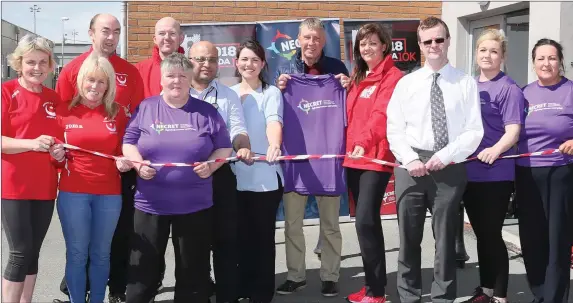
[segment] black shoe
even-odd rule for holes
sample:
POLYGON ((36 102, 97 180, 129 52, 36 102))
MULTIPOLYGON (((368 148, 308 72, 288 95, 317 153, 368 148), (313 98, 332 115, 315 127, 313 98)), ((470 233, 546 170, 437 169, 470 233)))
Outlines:
POLYGON ((117 303, 126 302, 126 295, 124 294, 110 294, 108 298, 108 302, 111 303, 117 303))
POLYGON ((282 285, 277 288, 277 293, 282 295, 286 295, 291 294, 296 291, 303 289, 306 287, 306 281, 296 282, 290 280, 286 280, 282 285))
POLYGON ((490 303, 490 302, 492 298, 484 293, 482 288, 481 287, 477 287, 474 292, 473 296, 469 299, 465 301, 461 302, 464 303, 490 303))
POLYGON ((72 303, 68 300, 69 301, 64 301, 59 299, 55 299, 51 302, 54 303, 72 303))
POLYGON ((337 283, 332 281, 323 281, 322 283, 322 287, 321 292, 323 296, 328 297, 333 297, 338 295, 339 293, 337 283))

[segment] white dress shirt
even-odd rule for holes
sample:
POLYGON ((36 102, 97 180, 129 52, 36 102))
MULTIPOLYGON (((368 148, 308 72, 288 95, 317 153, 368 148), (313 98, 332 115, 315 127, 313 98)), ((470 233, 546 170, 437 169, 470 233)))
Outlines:
MULTIPOLYGON (((432 151, 434 146, 434 136, 432 131, 430 94, 434 71, 426 64, 424 67, 403 77, 396 86, 387 109, 387 136, 391 150, 399 162, 405 165, 420 158, 413 148, 423 150, 432 151)), ((435 154, 446 166, 452 162, 458 163, 464 160, 476 150, 482 139, 484 132, 482 122, 478 88, 475 79, 448 64, 438 71, 440 75, 437 82, 442 90, 447 121, 449 143, 435 154)))
POLYGON ((199 92, 192 87, 190 89, 190 95, 195 98, 202 100, 211 104, 216 104, 216 107, 219 113, 222 117, 226 125, 230 135, 231 143, 237 135, 242 133, 247 134, 247 130, 242 106, 239 97, 234 90, 214 80, 213 80, 205 90, 199 92))

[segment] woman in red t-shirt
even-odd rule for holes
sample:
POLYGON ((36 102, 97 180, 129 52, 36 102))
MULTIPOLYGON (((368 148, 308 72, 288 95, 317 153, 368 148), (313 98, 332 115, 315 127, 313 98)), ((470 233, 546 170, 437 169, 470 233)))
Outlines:
MULTIPOLYGON (((110 269, 110 252, 112 239, 120 214, 122 206, 120 172, 125 172, 132 168, 131 163, 124 160, 115 161, 85 152, 72 150, 65 157, 60 143, 56 144, 51 152, 54 159, 64 161, 64 167, 61 174, 57 207, 66 246, 66 264, 65 277, 70 296, 72 302, 85 302, 86 282, 86 264, 89 264, 90 302, 103 303, 110 269)), ((114 102, 116 89, 115 73, 110 61, 93 53, 81 65, 77 78, 77 94, 70 103, 59 107, 56 112, 59 129, 66 143, 97 152, 117 156, 121 155, 121 145, 128 117, 118 104, 114 102)))
POLYGON ((55 64, 50 42, 43 38, 27 34, 20 40, 16 49, 8 56, 9 64, 19 74, 18 78, 2 83, 2 131, 2 197, 1 208, 2 225, 7 237, 10 251, 2 282, 2 302, 31 302, 38 268, 39 251, 52 219, 57 187, 57 171, 54 161, 47 152, 53 144, 57 129, 54 108, 60 101, 59 96, 52 90, 42 85, 53 70, 55 64))
POLYGON ((373 163, 356 157, 364 156, 394 163, 395 159, 389 148, 389 144, 386 137, 387 105, 398 81, 402 76, 402 72, 395 67, 391 55, 392 41, 390 36, 379 24, 369 23, 359 29, 355 40, 354 55, 356 62, 347 96, 347 115, 348 119, 346 149, 352 158, 346 158, 343 164, 347 169, 347 179, 350 190, 356 204, 356 229, 365 271, 365 286, 359 291, 348 296, 349 302, 362 302, 381 303, 385 302, 386 270, 384 240, 381 223, 380 210, 386 187, 392 174, 392 168, 373 163))

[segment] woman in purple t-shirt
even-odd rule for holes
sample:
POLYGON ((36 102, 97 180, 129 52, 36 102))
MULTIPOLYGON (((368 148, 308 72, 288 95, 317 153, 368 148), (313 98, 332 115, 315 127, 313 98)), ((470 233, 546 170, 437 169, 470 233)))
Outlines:
MULTIPOLYGON (((134 164, 138 174, 135 198, 134 228, 129 269, 129 283, 127 287, 127 302, 149 302, 153 301, 163 268, 163 259, 171 229, 175 255, 175 275, 176 281, 174 302, 206 302, 210 294, 210 253, 212 241, 212 217, 213 193, 211 176, 223 163, 204 163, 194 167, 167 166, 155 168, 149 165, 134 164)), ((212 105, 191 97, 189 93, 192 64, 183 54, 176 53, 165 58, 161 64, 161 75, 162 95, 147 98, 138 106, 127 127, 123 143, 123 154, 132 160, 156 163, 195 163, 217 158, 228 158, 232 151, 230 138, 223 119, 212 105)))
POLYGON ((518 206, 520 237, 524 261, 530 288, 535 298, 534 302, 567 302, 568 298, 571 261, 570 257, 573 232, 573 144, 573 82, 562 76, 564 68, 562 45, 550 39, 542 39, 537 42, 532 51, 533 64, 538 80, 531 83, 523 89, 527 114, 518 145, 519 153, 525 153, 559 149, 560 153, 554 153, 549 155, 521 158, 517 160, 516 175, 516 202, 518 206))
POLYGON ((523 121, 524 98, 521 90, 512 79, 501 71, 501 65, 505 57, 507 42, 499 30, 491 29, 483 32, 476 42, 476 61, 481 74, 477 78, 481 104, 482 121, 484 128, 484 136, 478 148, 471 157, 477 156, 478 160, 466 163, 468 182, 463 198, 467 214, 477 239, 480 280, 480 285, 470 299, 464 302, 506 302, 509 270, 508 254, 501 232, 509 202, 514 187, 515 169, 515 160, 511 159, 498 160, 499 156, 513 155, 523 121))

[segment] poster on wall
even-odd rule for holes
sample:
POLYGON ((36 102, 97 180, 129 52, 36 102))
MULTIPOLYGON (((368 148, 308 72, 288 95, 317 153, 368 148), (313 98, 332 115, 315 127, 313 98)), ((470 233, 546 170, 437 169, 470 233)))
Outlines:
MULTIPOLYGON (((278 75, 276 75, 278 66, 291 60, 295 55, 300 46, 298 38, 299 27, 301 20, 289 21, 271 21, 257 22, 256 27, 256 39, 265 49, 266 53, 267 65, 266 78, 269 83, 275 83, 278 75)), ((321 19, 325 27, 326 33, 326 44, 323 50, 326 56, 341 59, 340 36, 340 26, 339 19, 321 19)))
POLYGON ((392 38, 392 57, 396 66, 405 73, 409 73, 421 67, 421 55, 417 39, 417 30, 420 20, 416 19, 392 20, 368 20, 344 19, 344 37, 345 41, 344 45, 347 56, 346 57, 345 63, 350 72, 354 66, 354 43, 359 29, 362 25, 373 22, 381 24, 388 32, 392 38))
POLYGON ((235 64, 237 51, 241 43, 250 39, 255 39, 255 23, 245 23, 238 22, 234 23, 212 23, 182 24, 181 28, 185 36, 182 46, 185 50, 186 57, 190 47, 195 43, 201 41, 210 41, 217 47, 219 62, 218 79, 225 85, 231 86, 239 82, 240 78, 235 75, 236 68, 235 64))

